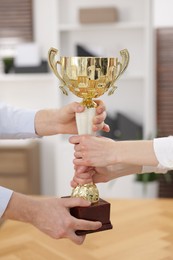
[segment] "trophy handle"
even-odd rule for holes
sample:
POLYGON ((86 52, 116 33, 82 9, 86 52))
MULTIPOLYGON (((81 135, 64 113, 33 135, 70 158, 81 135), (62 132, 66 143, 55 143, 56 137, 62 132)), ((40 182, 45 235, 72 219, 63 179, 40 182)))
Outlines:
POLYGON ((116 81, 126 69, 129 63, 129 59, 130 59, 129 53, 127 49, 124 49, 120 51, 121 56, 122 58, 122 62, 119 62, 117 58, 117 66, 119 67, 119 71, 118 71, 116 76, 112 83, 112 87, 108 93, 108 95, 112 95, 116 89, 118 87, 114 86, 114 85, 116 81))
POLYGON ((50 48, 48 52, 48 62, 50 67, 54 73, 60 81, 62 85, 60 87, 61 91, 62 89, 63 94, 68 95, 68 93, 64 87, 66 86, 66 82, 63 79, 58 72, 57 68, 57 64, 61 65, 61 62, 60 61, 56 61, 55 59, 55 55, 56 57, 58 53, 58 50, 54 48, 50 48))

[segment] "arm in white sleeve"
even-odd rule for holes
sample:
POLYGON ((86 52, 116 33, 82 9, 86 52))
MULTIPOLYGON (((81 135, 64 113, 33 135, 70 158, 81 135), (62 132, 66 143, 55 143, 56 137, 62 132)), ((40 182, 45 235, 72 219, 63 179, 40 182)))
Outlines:
POLYGON ((158 161, 161 166, 167 168, 169 170, 173 169, 173 136, 168 136, 170 137, 156 138, 155 138, 153 143, 154 145, 154 150, 156 157, 158 161))
POLYGON ((36 112, 35 110, 23 109, 16 108, 12 106, 8 105, 4 103, 0 103, 0 139, 16 139, 33 138, 38 137, 35 132, 34 121, 35 116, 36 112))
POLYGON ((13 191, 9 189, 5 188, 1 186, 0 187, 0 218, 1 218, 6 209, 12 195, 13 191))
POLYGON ((173 136, 168 136, 170 137, 155 138, 153 141, 154 151, 157 159, 159 163, 156 167, 150 166, 143 166, 142 171, 142 173, 152 172, 159 173, 165 173, 170 170, 173 169, 173 136))

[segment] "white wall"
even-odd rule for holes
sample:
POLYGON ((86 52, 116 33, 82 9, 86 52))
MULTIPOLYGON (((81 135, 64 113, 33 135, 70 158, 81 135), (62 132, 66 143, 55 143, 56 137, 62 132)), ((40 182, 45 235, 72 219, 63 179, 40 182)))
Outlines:
POLYGON ((173 26, 173 1, 171 0, 154 0, 154 23, 155 27, 166 27, 173 26))
POLYGON ((39 45, 41 47, 42 53, 43 58, 47 59, 47 53, 50 47, 57 46, 57 36, 56 32, 57 16, 56 17, 57 11, 56 12, 57 6, 57 1, 55 0, 47 1, 49 0, 33 0, 33 21, 34 35, 34 39, 39 45))

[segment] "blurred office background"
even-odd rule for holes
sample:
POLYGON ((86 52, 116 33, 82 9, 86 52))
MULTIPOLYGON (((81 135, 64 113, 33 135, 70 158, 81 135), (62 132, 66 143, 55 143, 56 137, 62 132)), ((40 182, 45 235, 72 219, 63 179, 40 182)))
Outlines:
MULTIPOLYGON (((172 70, 173 66, 173 19, 171 11, 173 7, 172 0, 82 0, 0 0, 0 102, 6 102, 15 106, 35 109, 60 107, 74 101, 81 101, 69 93, 68 97, 64 96, 58 87, 58 79, 50 72, 47 62, 47 54, 50 47, 58 48, 60 56, 77 56, 81 55, 100 56, 116 56, 120 58, 119 51, 127 47, 130 53, 130 63, 127 71, 117 83, 118 88, 112 96, 105 95, 100 98, 106 102, 108 115, 107 120, 111 127, 111 131, 107 137, 118 140, 141 139, 149 139, 159 136, 171 135, 173 130, 173 75, 172 70)), ((24 193, 33 194, 56 195, 61 196, 71 194, 70 181, 73 175, 73 146, 68 143, 68 136, 53 136, 35 140, 6 140, 0 141, 0 184, 24 193)), ((170 183, 167 188, 164 178, 160 177, 155 181, 155 176, 147 180, 153 194, 147 195, 144 186, 145 178, 137 178, 135 174, 130 176, 123 177, 109 183, 98 185, 102 197, 124 198, 161 196, 172 196, 169 191, 167 195, 165 190, 171 190, 171 179, 165 180, 170 183), (142 192, 136 185, 142 184, 142 192)))

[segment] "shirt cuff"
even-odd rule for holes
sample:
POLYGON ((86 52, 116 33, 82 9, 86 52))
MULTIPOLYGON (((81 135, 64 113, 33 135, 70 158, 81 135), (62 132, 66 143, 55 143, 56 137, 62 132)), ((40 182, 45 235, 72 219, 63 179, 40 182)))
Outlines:
POLYGON ((13 192, 12 190, 5 188, 1 186, 0 187, 0 218, 1 218, 7 207, 13 192))
POLYGON ((155 173, 159 173, 157 174, 162 173, 167 173, 167 172, 169 169, 162 166, 163 165, 158 164, 157 166, 143 166, 142 169, 141 174, 154 172, 155 173))
POLYGON ((161 167, 162 166, 163 168, 167 168, 168 170, 173 169, 173 136, 168 136, 170 137, 156 138, 155 138, 153 142, 154 150, 156 157, 161 167))

